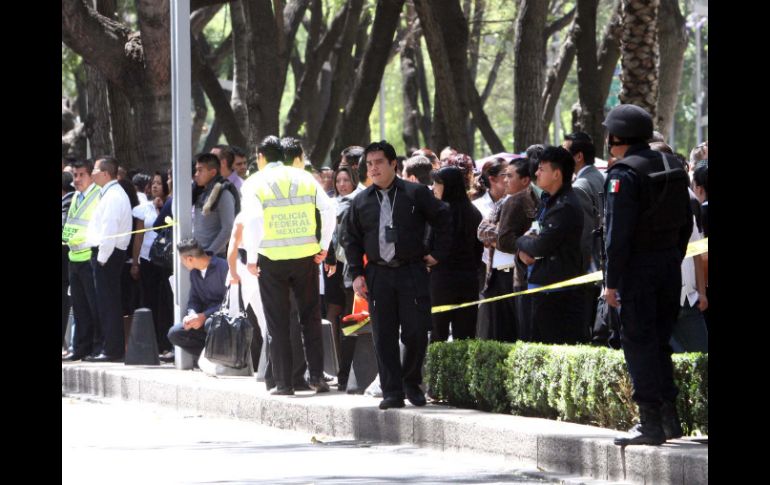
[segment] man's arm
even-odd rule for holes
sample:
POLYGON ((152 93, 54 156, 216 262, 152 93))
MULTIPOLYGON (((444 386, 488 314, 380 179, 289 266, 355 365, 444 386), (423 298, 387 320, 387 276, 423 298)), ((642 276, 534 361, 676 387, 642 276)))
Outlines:
POLYGON ((426 186, 419 186, 416 191, 415 196, 419 203, 425 217, 433 230, 434 240, 434 247, 430 255, 434 260, 439 262, 447 258, 450 254, 452 241, 451 242, 452 215, 447 204, 437 199, 426 186))
POLYGON ((350 207, 342 222, 342 230, 345 236, 343 243, 347 262, 352 280, 364 274, 363 257, 365 252, 364 241, 364 234, 359 219, 359 212, 357 206, 358 197, 364 196, 358 196, 350 203, 350 207))
POLYGON ((498 234, 496 243, 497 249, 513 254, 517 251, 516 242, 527 230, 531 225, 531 220, 527 214, 526 205, 524 204, 525 198, 513 196, 504 203, 501 211, 498 234))
POLYGON ((638 212, 639 183, 636 175, 628 169, 612 170, 608 176, 605 191, 607 195, 605 216, 606 220, 606 229, 605 242, 607 257, 606 283, 608 288, 616 290, 629 258, 633 232, 637 222, 638 212))
MULTIPOLYGON (((100 264, 105 265, 115 248, 117 238, 113 237, 105 237, 115 235, 119 233, 119 214, 117 201, 120 201, 115 197, 108 197, 103 198, 99 203, 104 205, 102 215, 102 227, 101 240, 98 246, 98 252, 97 259, 100 264)), ((122 190, 121 186, 117 190, 122 190)))
POLYGON ((521 236, 516 242, 517 249, 522 251, 535 258, 546 257, 554 253, 559 245, 563 244, 570 228, 574 225, 576 221, 582 221, 582 214, 579 209, 566 204, 561 204, 557 203, 549 209, 545 219, 538 235, 521 236))

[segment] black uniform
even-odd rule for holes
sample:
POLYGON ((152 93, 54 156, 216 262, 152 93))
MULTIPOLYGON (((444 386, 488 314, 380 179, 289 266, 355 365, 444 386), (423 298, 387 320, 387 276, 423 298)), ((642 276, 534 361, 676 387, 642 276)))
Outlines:
POLYGON ((638 405, 656 407, 665 402, 674 402, 678 392, 673 380, 673 370, 669 342, 673 325, 677 319, 681 286, 681 265, 692 229, 692 216, 687 188, 687 176, 681 164, 674 157, 651 151, 646 143, 629 146, 623 159, 617 162, 608 172, 605 189, 606 198, 606 216, 607 288, 616 289, 620 300, 621 341, 634 389, 633 398, 638 405), (666 156, 669 166, 667 171, 661 155, 666 156))
POLYGON ((388 193, 393 209, 392 221, 396 231, 395 256, 388 264, 380 257, 379 240, 380 203, 376 186, 372 185, 361 193, 352 201, 346 223, 347 237, 346 256, 352 278, 365 275, 368 292, 369 310, 373 323, 373 334, 383 398, 404 399, 405 391, 416 388, 423 381, 421 372, 428 340, 427 335, 431 322, 428 272, 422 259, 428 252, 424 243, 425 225, 429 222, 434 234, 434 249, 430 254, 440 262, 448 257, 450 246, 451 214, 447 205, 435 198, 426 186, 396 178, 388 193), (401 330, 401 340, 406 347, 402 366, 399 347, 399 326, 401 330), (369 261, 365 269, 363 263, 364 253, 369 261))

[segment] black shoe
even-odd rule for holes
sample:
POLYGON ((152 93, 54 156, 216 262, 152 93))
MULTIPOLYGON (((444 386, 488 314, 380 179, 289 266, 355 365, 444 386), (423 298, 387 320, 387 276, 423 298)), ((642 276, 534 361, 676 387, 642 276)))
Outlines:
POLYGON ((682 438, 683 434, 680 419, 679 419, 675 403, 668 402, 664 402, 661 407, 661 422, 666 440, 682 438))
POLYGON ((401 408, 405 407, 404 399, 394 398, 385 398, 380 402, 379 407, 380 409, 384 410, 392 408, 401 408))
POLYGON ((175 360, 175 354, 173 350, 162 353, 162 354, 159 355, 159 360, 162 362, 169 363, 173 363, 175 360))
POLYGON ((299 391, 308 391, 312 390, 312 388, 308 383, 308 382, 303 379, 303 380, 299 382, 295 382, 293 385, 294 390, 299 391))
POLYGON ((311 378, 309 382, 309 387, 313 389, 316 393, 320 393, 329 392, 330 390, 328 383, 322 378, 311 378))
POLYGON ((409 389, 405 390, 406 397, 412 405, 420 407, 426 405, 426 399, 424 393, 418 388, 416 389, 409 389))
POLYGON ((275 387, 277 388, 274 388, 269 391, 270 395, 294 395, 295 391, 291 388, 281 388, 275 387))
POLYGON ((661 418, 659 406, 653 406, 645 405, 640 407, 640 423, 634 426, 629 432, 630 436, 618 437, 614 439, 614 444, 621 446, 636 445, 651 445, 656 446, 662 444, 667 440, 661 424, 661 418))
POLYGON ((62 357, 62 361, 67 361, 71 362, 85 360, 83 359, 87 357, 87 355, 83 354, 76 354, 71 352, 62 357))
POLYGON ((112 362, 124 362, 124 356, 110 356, 106 354, 102 353, 96 356, 89 356, 84 359, 84 361, 91 362, 99 363, 112 362))

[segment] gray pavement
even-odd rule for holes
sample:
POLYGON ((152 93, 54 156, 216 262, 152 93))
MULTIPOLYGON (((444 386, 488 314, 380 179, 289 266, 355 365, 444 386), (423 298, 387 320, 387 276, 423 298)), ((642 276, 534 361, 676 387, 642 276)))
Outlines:
MULTIPOLYGON (((179 371, 168 365, 157 367, 113 364, 63 363, 62 368, 62 389, 68 393, 84 393, 130 401, 160 404, 182 413, 212 417, 227 417, 339 440, 352 440, 356 442, 393 443, 442 451, 444 456, 462 452, 485 454, 503 463, 498 469, 543 470, 558 475, 563 483, 595 483, 580 477, 650 484, 708 484, 708 446, 687 440, 677 440, 660 447, 629 447, 623 450, 611 443, 617 431, 549 420, 486 413, 437 405, 416 408, 409 405, 404 409, 383 411, 377 409, 378 399, 335 392, 318 395, 308 392, 289 397, 270 396, 264 389, 264 384, 247 377, 213 378, 196 371, 179 371)), ((372 477, 371 483, 379 483, 379 477, 372 477)), ((497 484, 501 478, 487 477, 497 484)), ((439 482, 446 482, 445 477, 438 477, 439 482)), ((488 483, 462 481, 454 483, 488 483)), ((420 475, 409 468, 409 474, 420 475)), ((283 483, 313 483, 300 481, 283 483)))

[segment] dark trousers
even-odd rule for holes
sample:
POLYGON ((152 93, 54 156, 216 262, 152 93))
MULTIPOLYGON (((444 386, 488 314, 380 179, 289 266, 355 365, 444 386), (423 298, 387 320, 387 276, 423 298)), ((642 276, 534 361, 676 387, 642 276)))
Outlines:
POLYGON ((673 327, 678 315, 681 286, 681 260, 676 249, 670 250, 632 255, 624 273, 618 290, 621 299, 620 320, 622 345, 634 390, 632 396, 636 403, 655 405, 665 402, 673 402, 679 392, 673 380, 672 350, 669 344, 673 327))
POLYGON ((69 281, 69 273, 68 256, 69 248, 66 246, 62 246, 62 303, 61 312, 62 334, 62 347, 64 347, 66 330, 69 318, 71 303, 70 296, 68 295, 69 281))
POLYGON ((205 346, 206 336, 205 326, 198 329, 193 329, 185 330, 182 323, 177 323, 169 329, 167 337, 171 344, 178 346, 194 355, 196 360, 203 350, 205 346))
MULTIPOLYGON (((516 341, 518 337, 516 311, 515 303, 513 298, 506 299, 480 304, 479 313, 489 323, 483 328, 487 331, 478 335, 479 338, 501 341, 512 342, 516 341)), ((513 270, 507 271, 496 269, 492 269, 487 288, 482 297, 487 298, 507 294, 513 292, 513 270)))
POLYGON ((73 354, 82 357, 101 352, 102 348, 99 318, 94 282, 94 273, 90 261, 82 262, 69 262, 69 279, 72 304, 74 316, 76 323, 75 336, 73 344, 73 354))
POLYGON ((250 304, 247 307, 247 316, 253 327, 253 336, 250 347, 253 369, 255 373, 258 371, 260 356, 263 343, 262 335, 257 316, 250 304))
POLYGON ((296 296, 300 323, 303 328, 304 348, 311 379, 323 379, 323 353, 318 266, 313 260, 312 256, 298 259, 273 261, 260 254, 259 258, 260 274, 260 292, 267 322, 269 351, 275 384, 280 389, 292 389, 293 356, 291 349, 289 315, 290 309, 289 292, 290 288, 296 296))
POLYGON ((151 310, 156 333, 156 339, 160 353, 174 349, 166 336, 173 322, 173 296, 168 279, 171 272, 145 259, 140 259, 140 281, 142 289, 142 298, 141 305, 151 310))
POLYGON ((141 275, 139 280, 134 280, 130 273, 131 263, 124 262, 120 273, 121 283, 121 314, 125 316, 132 316, 135 310, 141 306, 143 302, 141 280, 141 275))
MULTIPOLYGON (((307 363, 303 345, 303 328, 300 324, 299 319, 299 313, 296 298, 292 292, 290 292, 289 331, 289 336, 292 355, 292 386, 306 385, 305 374, 307 370, 307 363)), ((271 362, 270 354, 269 333, 268 335, 268 341, 265 345, 267 355, 265 373, 265 382, 268 390, 275 386, 275 380, 273 376, 273 366, 271 362)))
POLYGON ((339 384, 346 386, 348 381, 351 368, 355 352, 357 340, 357 336, 345 336, 342 332, 341 319, 352 313, 352 309, 354 294, 352 288, 344 288, 344 293, 345 301, 344 308, 339 320, 336 322, 331 322, 334 330, 337 334, 339 338, 338 354, 339 368, 337 376, 339 384))
POLYGON ((585 292, 582 286, 578 288, 560 291, 544 292, 535 293, 530 295, 531 307, 532 341, 548 344, 575 344, 588 342, 587 328, 584 324, 585 313, 583 308, 585 304, 585 292))
POLYGON ((121 274, 126 258, 126 251, 115 248, 107 262, 102 266, 97 260, 98 249, 94 248, 92 252, 91 263, 94 270, 94 278, 98 312, 104 336, 104 347, 103 352, 110 357, 123 357, 125 350, 125 340, 122 316, 121 299, 121 274))
POLYGON ((431 324, 430 312, 429 281, 427 271, 421 261, 394 268, 369 264, 366 268, 366 283, 368 288, 369 310, 373 324, 373 335, 383 398, 403 399, 407 388, 416 388, 422 381, 422 368, 428 341, 428 331, 431 324), (406 348, 403 363, 400 357, 399 336, 399 328, 401 341, 406 348))
MULTIPOLYGON (((477 271, 434 271, 430 273, 430 290, 431 302, 433 306, 464 303, 476 300, 479 290, 477 275, 477 271)), ((476 322, 478 310, 478 305, 432 314, 432 329, 429 342, 446 341, 450 334, 449 330, 451 322, 451 333, 453 340, 474 338, 476 334, 476 322)))

